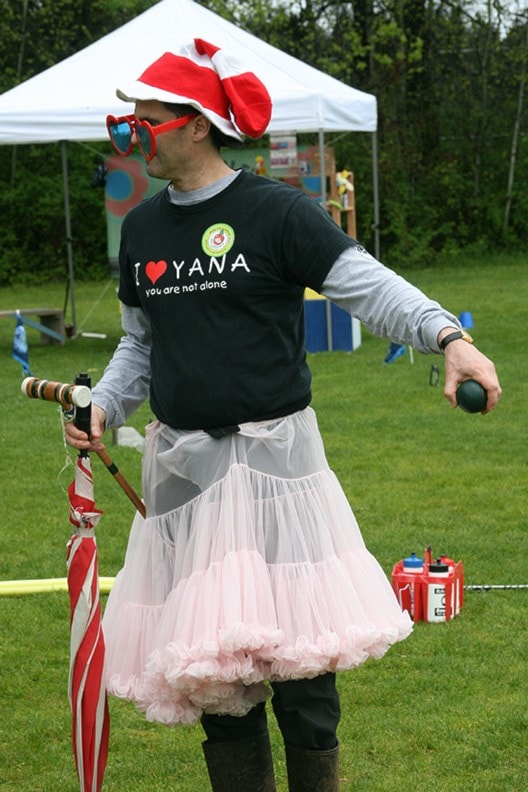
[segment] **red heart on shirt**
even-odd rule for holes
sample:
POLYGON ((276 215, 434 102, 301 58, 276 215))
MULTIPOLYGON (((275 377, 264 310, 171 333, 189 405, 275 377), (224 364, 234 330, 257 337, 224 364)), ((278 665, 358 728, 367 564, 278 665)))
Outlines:
POLYGON ((167 264, 165 260, 156 261, 150 261, 147 263, 145 271, 147 276, 153 284, 164 274, 167 269, 167 264))

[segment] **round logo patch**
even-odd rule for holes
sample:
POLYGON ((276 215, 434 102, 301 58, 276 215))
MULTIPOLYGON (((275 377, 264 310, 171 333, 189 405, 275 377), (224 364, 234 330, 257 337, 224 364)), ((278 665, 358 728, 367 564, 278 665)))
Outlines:
POLYGON ((231 249, 234 243, 235 235, 233 228, 226 224, 216 224, 209 227, 204 233, 202 237, 202 248, 207 255, 214 256, 223 255, 231 249))

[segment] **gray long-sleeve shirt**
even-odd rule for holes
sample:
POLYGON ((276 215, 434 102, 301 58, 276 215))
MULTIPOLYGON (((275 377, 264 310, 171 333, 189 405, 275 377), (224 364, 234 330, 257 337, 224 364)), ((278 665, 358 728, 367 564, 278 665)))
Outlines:
MULTIPOLYGON (((447 326, 460 327, 458 319, 446 311, 436 302, 428 298, 418 289, 376 260, 359 245, 348 249, 340 255, 327 276, 321 293, 362 322, 373 334, 409 345, 424 353, 439 353, 437 338, 441 329, 447 326)), ((120 426, 147 399, 149 394, 151 329, 149 319, 141 308, 122 305, 122 324, 125 332, 101 380, 93 389, 93 401, 106 411, 106 428, 120 426)))

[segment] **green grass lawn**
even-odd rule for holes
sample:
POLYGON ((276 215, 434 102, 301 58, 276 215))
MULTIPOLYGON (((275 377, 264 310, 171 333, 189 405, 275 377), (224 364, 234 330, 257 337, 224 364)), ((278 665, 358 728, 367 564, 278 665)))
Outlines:
MULTIPOLYGON (((407 277, 454 312, 471 311, 478 346, 495 361, 505 393, 498 409, 487 417, 452 410, 442 395, 442 358, 408 354, 389 365, 382 364, 389 344, 363 331, 363 345, 354 353, 318 353, 309 357, 314 376, 314 400, 330 463, 342 482, 368 545, 390 577, 393 563, 431 543, 434 553, 446 553, 465 562, 465 584, 527 584, 526 561, 528 550, 526 504, 528 379, 526 361, 528 262, 504 257, 479 264, 459 260, 448 266, 408 273, 407 277), (428 384, 432 363, 440 367, 439 387, 428 384)), ((444 624, 417 623, 410 639, 392 648, 385 658, 339 676, 343 715, 340 729, 343 789, 376 792, 523 792, 527 790, 528 676, 526 672, 528 607, 528 590, 467 591, 464 609, 454 621, 444 624)), ((0 791, 5 792, 75 792, 78 788, 71 749, 68 698, 69 604, 63 592, 0 598, 0 791)), ((65 546, 70 534, 66 490, 73 474, 72 458, 64 446, 59 411, 54 405, 28 399, 20 393, 21 368, 11 357, 14 321, 0 320, 0 395, 3 407, 0 454, 0 580, 65 577, 65 546)), ((105 792, 206 791, 208 786, 200 748, 200 728, 171 729, 146 722, 129 703, 111 699, 111 746, 104 787, 105 792)), ((87 371, 96 383, 121 334, 114 283, 79 283, 76 287, 78 330, 106 334, 105 340, 80 336, 61 347, 40 346, 37 330, 27 329, 32 372, 42 378, 69 381, 80 371, 87 371)), ((105 512, 97 530, 101 575, 112 576, 121 568, 133 507, 96 457, 93 462, 97 504, 105 512)), ((0 291, 0 309, 37 306, 63 306, 63 285, 13 289, 0 291)), ((134 449, 109 444, 109 452, 134 487, 140 491, 140 454, 134 449)), ((280 736, 270 715, 280 792, 287 789, 280 736)), ((147 404, 129 422, 141 432, 151 416, 147 404)))

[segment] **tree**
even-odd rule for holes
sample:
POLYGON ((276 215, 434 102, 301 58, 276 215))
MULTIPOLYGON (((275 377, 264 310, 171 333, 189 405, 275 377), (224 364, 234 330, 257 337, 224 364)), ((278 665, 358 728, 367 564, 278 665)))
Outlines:
POLYGON ((527 76, 528 54, 528 20, 523 23, 524 30, 523 32, 524 44, 521 48, 520 59, 520 68, 518 92, 517 106, 517 110, 514 121, 510 154, 510 160, 506 198, 504 213, 503 232, 504 238, 507 235, 510 223, 511 212, 514 195, 514 182, 520 132, 524 111, 524 94, 527 76))
MULTIPOLYGON (((0 166, 0 209, 3 219, 0 228, 0 284, 5 285, 15 280, 36 282, 64 276, 67 262, 64 222, 62 171, 59 147, 55 144, 17 146, 14 157, 3 157, 0 166)), ((152 4, 146 0, 21 0, 17 2, 0 1, 0 35, 3 45, 0 57, 0 88, 4 91, 71 55, 143 11, 152 4)), ((106 144, 86 146, 74 143, 74 156, 70 157, 69 169, 72 223, 76 231, 75 253, 78 276, 99 277, 107 273, 106 230, 102 192, 90 189, 95 167, 110 149, 106 144)))
MULTIPOLYGON (((462 248, 477 250, 498 245, 524 246, 528 231, 528 195, 519 186, 528 180, 528 162, 522 145, 527 119, 524 99, 528 45, 526 0, 273 0, 201 0, 203 5, 276 47, 353 86, 377 96, 382 240, 384 255, 396 267, 435 262, 438 255, 462 248)), ((62 191, 58 146, 18 146, 15 182, 9 157, 0 162, 2 224, 0 228, 0 283, 27 276, 27 262, 37 260, 42 278, 64 274, 65 249, 61 203, 62 191)), ((85 46, 154 4, 147 0, 0 0, 0 90, 5 90, 85 46)), ((77 270, 91 276, 107 272, 103 196, 89 187, 94 168, 109 150, 105 143, 89 147, 77 145, 70 160, 71 193, 77 270)), ((329 136, 339 164, 355 171, 361 242, 371 247, 370 136, 358 134, 329 136)))

